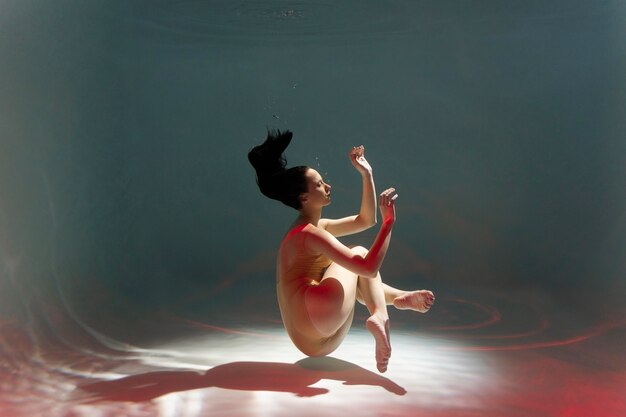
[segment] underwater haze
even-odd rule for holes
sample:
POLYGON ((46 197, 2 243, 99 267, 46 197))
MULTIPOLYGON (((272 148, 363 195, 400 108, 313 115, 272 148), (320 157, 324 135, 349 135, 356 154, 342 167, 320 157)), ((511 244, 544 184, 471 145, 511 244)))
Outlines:
MULTIPOLYGON (((274 326, 280 321, 275 291, 275 257, 279 242, 297 212, 261 195, 246 156, 249 149, 264 140, 268 128, 290 129, 295 135, 286 153, 288 164, 313 166, 333 188, 333 203, 323 215, 341 218, 359 211, 361 183, 347 156, 352 146, 364 144, 379 192, 392 185, 398 190, 397 223, 382 271, 384 281, 402 288, 430 288, 442 302, 429 313, 438 326, 453 325, 466 314, 451 307, 462 296, 464 307, 494 303, 505 310, 513 305, 549 314, 562 340, 575 338, 591 329, 622 329, 610 352, 623 351, 626 283, 626 3, 622 1, 289 1, 0 1, 0 326, 3 378, 3 404, 31 416, 8 395, 28 397, 33 357, 40 365, 66 358, 65 369, 84 369, 94 351, 118 355, 130 346, 143 348, 193 335, 203 324, 214 330, 274 326)), ((343 241, 370 247, 376 228, 343 241)), ((491 312, 479 306, 472 314, 491 312)))

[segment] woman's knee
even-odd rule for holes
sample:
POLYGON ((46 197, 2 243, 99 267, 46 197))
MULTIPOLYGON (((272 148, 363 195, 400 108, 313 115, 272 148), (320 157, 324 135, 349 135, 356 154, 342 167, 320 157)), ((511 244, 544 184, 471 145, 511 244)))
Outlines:
POLYGON ((369 251, 368 249, 362 246, 358 246, 352 246, 350 247, 353 251, 362 256, 366 256, 369 251))

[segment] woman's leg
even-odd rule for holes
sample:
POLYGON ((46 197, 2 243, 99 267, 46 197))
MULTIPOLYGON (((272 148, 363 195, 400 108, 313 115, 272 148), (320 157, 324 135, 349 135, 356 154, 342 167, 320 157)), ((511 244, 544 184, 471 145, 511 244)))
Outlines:
MULTIPOLYGON (((376 355, 377 367, 380 372, 385 372, 391 355, 390 332, 389 319, 386 306, 387 306, 384 287, 379 273, 375 278, 358 277, 358 292, 371 315, 366 321, 366 328, 371 332, 375 339, 376 345, 376 355)), ((360 247, 356 247, 352 249, 360 251, 362 256, 367 255, 367 249, 360 247)))
MULTIPOLYGON (((389 337, 389 321, 386 309, 386 303, 380 276, 376 278, 362 278, 337 264, 333 263, 326 271, 322 280, 319 285, 308 287, 305 293, 305 303, 311 323, 321 337, 320 344, 316 351, 315 356, 325 355, 335 350, 345 337, 350 327, 353 318, 358 286, 371 315, 366 322, 367 329, 373 334, 376 344, 376 355, 377 367, 380 372, 385 372, 391 352, 389 337)), ((356 250, 367 250, 361 247, 356 250)))
MULTIPOLYGON (((379 274, 374 278, 359 277, 354 273, 333 262, 326 271, 320 284, 308 287, 304 296, 305 304, 311 323, 323 340, 319 351, 319 355, 325 355, 335 350, 341 342, 349 330, 354 314, 355 301, 358 297, 367 307, 371 315, 366 322, 366 327, 374 336, 376 343, 376 357, 378 370, 384 373, 391 353, 389 323, 386 305, 391 304, 399 308, 423 309, 424 299, 429 291, 405 291, 396 289, 383 283, 379 274)), ((366 254, 368 249, 362 247, 353 248, 366 254)))
POLYGON ((381 373, 386 371, 389 359, 391 355, 390 332, 389 319, 387 311, 383 284, 379 273, 375 278, 371 278, 359 277, 358 282, 359 291, 363 300, 371 315, 366 321, 366 327, 375 338, 376 345, 375 354, 378 369, 381 373))
MULTIPOLYGON (((393 305, 393 300, 398 297, 404 295, 407 291, 400 290, 392 287, 384 283, 382 283, 383 290, 385 299, 385 303, 388 305, 393 305)), ((357 301, 365 306, 365 301, 364 301, 359 288, 357 290, 357 301)))
POLYGON ((312 324, 320 335, 325 338, 331 337, 341 329, 345 327, 347 321, 351 322, 355 305, 358 276, 352 272, 333 262, 327 269, 319 285, 313 285, 307 288, 304 299, 307 311, 312 324))
MULTIPOLYGON (((414 290, 410 291, 402 290, 392 287, 384 283, 382 283, 386 305, 392 305, 398 309, 403 310, 409 309, 423 313, 427 313, 434 303, 435 299, 434 294, 428 290, 414 290)), ((359 289, 357 293, 357 300, 362 304, 366 304, 359 289)))

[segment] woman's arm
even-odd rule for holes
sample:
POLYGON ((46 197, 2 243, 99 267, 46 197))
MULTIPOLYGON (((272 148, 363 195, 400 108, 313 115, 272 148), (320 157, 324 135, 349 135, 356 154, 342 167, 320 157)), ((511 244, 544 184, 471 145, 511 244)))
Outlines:
POLYGON ((349 156, 352 164, 362 176, 362 193, 361 204, 359 214, 339 219, 321 219, 320 226, 335 236, 342 236, 356 233, 367 229, 376 224, 376 194, 372 171, 371 167, 364 156, 364 146, 352 148, 349 156))
POLYGON ((372 278, 376 276, 381 266, 387 251, 395 218, 395 201, 397 197, 395 193, 395 189, 391 188, 381 193, 379 202, 383 219, 380 229, 375 239, 366 256, 363 256, 342 244, 332 234, 320 228, 311 227, 305 231, 306 235, 304 242, 307 247, 314 252, 321 253, 335 262, 360 276, 372 278))

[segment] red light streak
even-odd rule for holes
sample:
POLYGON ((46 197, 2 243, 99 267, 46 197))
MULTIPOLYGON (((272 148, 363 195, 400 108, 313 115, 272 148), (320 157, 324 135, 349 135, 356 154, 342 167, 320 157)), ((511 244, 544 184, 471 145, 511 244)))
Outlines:
MULTIPOLYGON (((560 347, 575 344, 598 336, 612 330, 626 326, 626 321, 622 322, 614 323, 607 323, 601 324, 583 334, 578 335, 563 339, 557 340, 519 344, 500 346, 448 346, 440 348, 443 350, 481 351, 508 351, 523 350, 538 349, 556 347, 560 347)), ((493 336, 493 338, 498 338, 497 336, 493 336)))
POLYGON ((229 334, 249 336, 265 338, 276 339, 277 337, 272 335, 260 333, 243 331, 222 327, 212 325, 191 320, 185 319, 181 321, 183 321, 195 327, 216 331, 229 334))
POLYGON ((489 316, 486 320, 476 323, 472 323, 463 325, 441 326, 428 327, 429 330, 443 330, 447 331, 452 330, 460 330, 475 329, 487 327, 500 321, 501 319, 501 315, 499 311, 493 307, 481 305, 481 304, 461 299, 455 298, 450 298, 449 300, 459 303, 470 305, 482 311, 486 312, 489 316))

